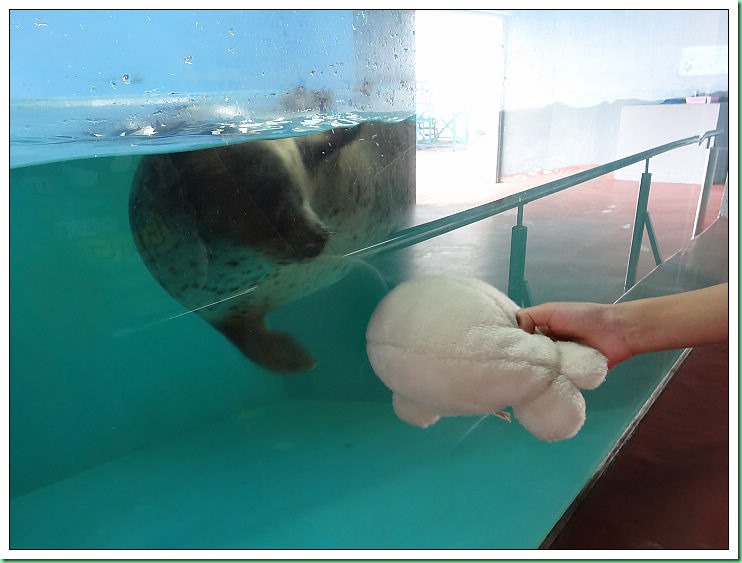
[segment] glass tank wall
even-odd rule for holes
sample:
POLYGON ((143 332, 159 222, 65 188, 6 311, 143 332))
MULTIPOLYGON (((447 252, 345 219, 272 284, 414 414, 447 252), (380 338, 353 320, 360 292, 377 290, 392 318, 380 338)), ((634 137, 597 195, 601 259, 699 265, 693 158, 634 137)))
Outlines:
POLYGON ((400 282, 430 274, 480 277, 525 304, 557 300, 615 301, 709 285, 727 279, 727 194, 729 130, 728 13, 724 10, 604 11, 206 10, 11 10, 10 23, 10 549, 38 549, 537 548, 629 428, 679 356, 679 351, 637 357, 616 368, 602 387, 587 393, 587 422, 575 438, 550 444, 496 417, 450 417, 423 431, 395 418, 390 392, 376 376, 366 357, 365 327, 378 302, 400 282), (648 168, 653 175, 647 208, 653 230, 634 246, 637 285, 627 282, 641 175, 648 168), (714 136, 605 173, 598 167, 645 150, 715 130, 714 136), (706 193, 702 227, 719 240, 693 236, 699 197, 706 193), (547 196, 522 201, 544 184, 556 188, 547 196), (569 181, 573 175, 593 172, 587 182, 569 181))

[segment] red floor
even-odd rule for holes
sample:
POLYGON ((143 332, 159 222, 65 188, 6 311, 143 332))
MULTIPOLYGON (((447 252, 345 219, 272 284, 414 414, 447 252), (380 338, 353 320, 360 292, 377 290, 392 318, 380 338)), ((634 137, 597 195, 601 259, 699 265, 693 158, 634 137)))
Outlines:
POLYGON ((728 425, 729 403, 729 383, 728 344, 696 348, 642 421, 636 432, 579 507, 552 545, 551 549, 727 549, 729 544, 729 436, 728 425))
MULTIPOLYGON (((551 549, 727 549, 729 545, 729 343, 694 349, 639 426, 637 430, 579 506, 551 545, 551 549)), ((649 210, 659 210, 653 218, 665 259, 688 244, 700 187, 680 184, 653 183, 649 210)), ((585 185, 580 209, 611 209, 610 221, 633 221, 636 186, 606 176, 585 185)), ((713 186, 702 228, 708 227, 717 216, 724 186, 713 186)), ((570 200, 564 196, 564 216, 575 215, 569 208, 570 200)), ((539 211, 538 204, 533 204, 531 213, 539 211)), ((553 213, 556 198, 549 202, 553 213)), ((523 182, 523 178, 514 178, 510 181, 523 182)))
MULTIPOLYGON (((728 343, 694 349, 617 457, 581 503, 552 544, 550 549, 727 549, 729 545, 729 348, 728 343)), ((679 241, 687 242, 688 214, 699 191, 688 186, 660 184, 652 193, 651 203, 663 212, 656 217, 663 225, 658 229, 666 238, 661 246, 675 252, 679 241)), ((704 228, 714 220, 719 208, 723 186, 713 186, 704 228)), ((602 189, 614 187, 606 182, 602 189)))

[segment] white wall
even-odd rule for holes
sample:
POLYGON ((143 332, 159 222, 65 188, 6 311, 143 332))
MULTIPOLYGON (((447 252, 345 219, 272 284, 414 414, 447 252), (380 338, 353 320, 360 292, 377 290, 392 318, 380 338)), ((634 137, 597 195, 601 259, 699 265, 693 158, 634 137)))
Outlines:
MULTIPOLYGON (((670 142, 700 134, 716 127, 720 104, 674 104, 672 105, 626 106, 622 108, 616 158, 627 156, 670 142)), ((709 152, 704 145, 689 145, 650 159, 650 170, 653 181, 696 184, 703 184, 709 152)), ((639 163, 614 172, 615 178, 625 180, 638 180, 645 167, 644 163, 639 163)))
MULTIPOLYGON (((727 12, 722 10, 516 10, 505 17, 506 45, 505 109, 539 108, 559 101, 572 106, 585 107, 623 99, 659 100, 667 98, 691 96, 696 91, 710 92, 728 89, 728 74, 690 74, 684 68, 688 61, 688 47, 728 45, 727 12)), ((718 72, 718 65, 704 65, 712 72, 718 72)))
MULTIPOLYGON (((722 10, 516 10, 504 16, 505 32, 505 67, 500 170, 503 175, 582 164, 602 164, 620 156, 624 150, 630 150, 631 142, 618 147, 621 113, 626 106, 661 102, 668 99, 691 97, 694 93, 728 92, 728 67, 723 64, 723 54, 728 53, 728 13, 722 10)), ((691 132, 669 140, 704 132, 691 127, 691 132)), ((661 127, 660 122, 653 121, 651 127, 661 127)))

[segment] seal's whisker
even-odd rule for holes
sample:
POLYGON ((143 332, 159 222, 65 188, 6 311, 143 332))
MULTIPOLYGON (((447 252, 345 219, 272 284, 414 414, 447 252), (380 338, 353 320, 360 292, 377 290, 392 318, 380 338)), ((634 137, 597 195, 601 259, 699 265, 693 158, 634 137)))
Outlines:
POLYGON ((257 284, 247 289, 218 300, 213 301, 201 306, 197 307, 167 318, 162 320, 172 320, 190 314, 194 313, 199 311, 244 295, 253 291, 257 289, 257 284))
POLYGON ((254 291, 258 286, 253 286, 245 290, 222 299, 214 301, 199 307, 189 309, 181 313, 161 318, 143 325, 136 328, 127 328, 117 331, 117 336, 123 336, 160 325, 166 322, 180 318, 217 304, 227 301, 254 291))

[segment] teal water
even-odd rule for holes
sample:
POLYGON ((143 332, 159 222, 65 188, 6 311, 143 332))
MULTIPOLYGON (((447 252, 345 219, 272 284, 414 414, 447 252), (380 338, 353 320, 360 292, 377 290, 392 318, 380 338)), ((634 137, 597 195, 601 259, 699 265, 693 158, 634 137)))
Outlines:
POLYGON ((256 113, 243 108, 255 106, 259 108, 266 105, 266 98, 274 103, 279 94, 262 92, 249 95, 244 92, 226 95, 217 100, 206 94, 107 100, 92 98, 48 100, 15 100, 11 102, 10 133, 10 166, 14 167, 79 158, 181 151, 256 140, 298 136, 320 132, 337 127, 346 127, 370 120, 394 122, 410 118, 413 112, 407 111, 368 112, 349 108, 325 113, 293 112, 276 113, 275 108, 256 113))
MULTIPOLYGON (((679 353, 651 355, 622 364, 601 388, 588 394, 588 423, 576 438, 555 444, 539 442, 515 423, 509 425, 494 417, 446 419, 425 431, 405 425, 393 416, 389 393, 373 374, 365 355, 365 326, 376 304, 394 284, 423 270, 411 260, 414 248, 402 248, 383 257, 353 260, 353 271, 338 283, 276 310, 270 317, 275 328, 290 331, 319 358, 314 372, 286 377, 264 371, 247 360, 203 320, 183 308, 156 283, 139 258, 130 233, 127 213, 129 186, 142 152, 112 143, 116 154, 93 157, 83 149, 73 158, 49 160, 10 169, 10 445, 10 546, 18 549, 153 548, 536 548, 598 467, 679 353)), ((504 287, 509 217, 504 222, 488 224, 486 234, 472 226, 424 242, 431 256, 422 267, 445 273, 452 254, 473 251, 487 256, 473 273, 504 287), (467 247, 451 242, 454 235, 465 238, 467 247)))
MULTIPOLYGON (((23 145, 22 154, 32 154, 37 164, 13 167, 10 172, 11 370, 12 433, 14 446, 11 494, 22 493, 133 449, 199 426, 244 406, 269 401, 285 388, 280 378, 249 363, 222 336, 165 292, 145 267, 135 247, 129 224, 128 205, 130 186, 142 154, 207 147, 213 140, 193 131, 189 133, 181 132, 140 140, 146 150, 134 149, 120 137, 94 141, 77 139, 68 145, 78 157, 57 161, 53 139, 13 140, 11 152, 23 145), (91 157, 90 152, 100 143, 105 148, 93 151, 115 155, 91 157)), ((281 127, 234 137, 239 141, 286 137, 362 121, 357 116, 283 120, 281 127)), ((371 303, 357 309, 368 315, 371 303)), ((383 119, 398 120, 400 116, 388 114, 383 119)), ((290 320, 282 324, 303 325, 290 320)))

